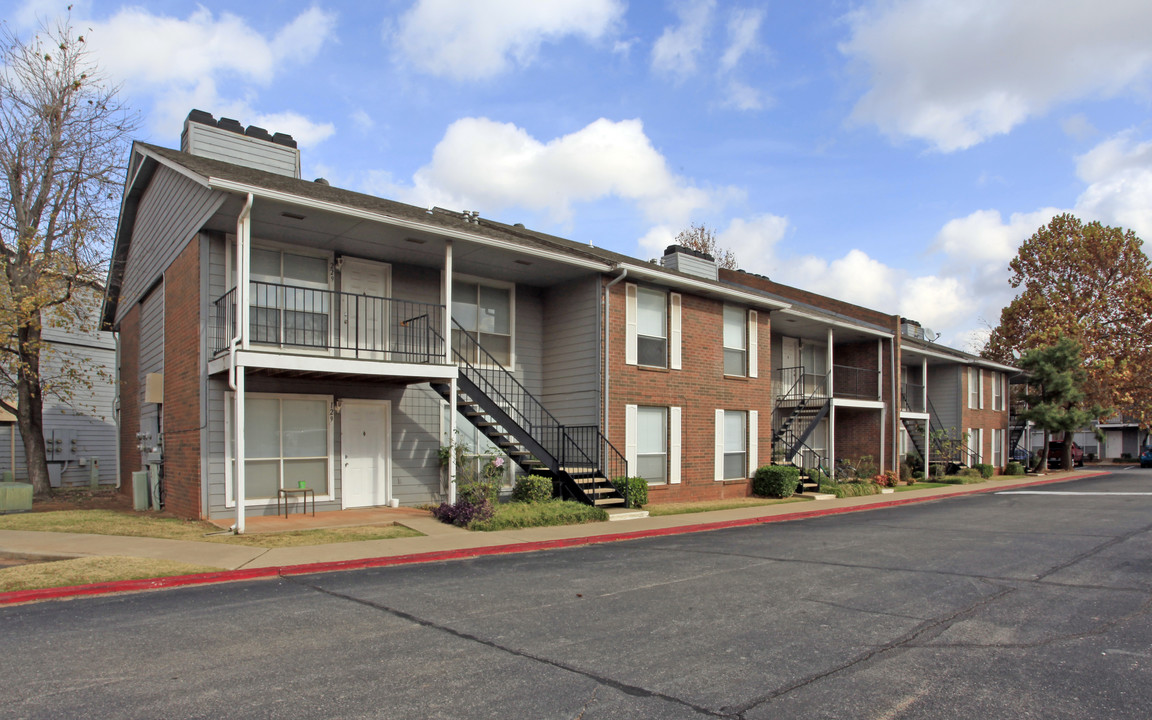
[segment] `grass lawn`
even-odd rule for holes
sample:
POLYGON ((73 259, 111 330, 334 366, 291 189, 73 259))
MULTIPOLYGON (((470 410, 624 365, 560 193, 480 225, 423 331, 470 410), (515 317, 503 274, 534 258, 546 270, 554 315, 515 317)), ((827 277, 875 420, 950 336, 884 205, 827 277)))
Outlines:
POLYGON ((150 578, 220 571, 220 568, 195 565, 165 560, 138 558, 104 556, 79 558, 30 564, 0 569, 0 592, 59 587, 125 580, 150 578))
POLYGON ((746 497, 714 501, 707 501, 650 505, 645 507, 651 516, 658 516, 705 512, 757 506, 773 505, 797 502, 805 502, 809 499, 796 497, 782 499, 755 497, 746 497))
POLYGON ((948 486, 953 483, 933 482, 925 482, 921 481, 911 485, 899 485, 894 488, 896 492, 901 492, 913 490, 917 490, 930 489, 948 486))
POLYGON ((608 521, 608 513, 602 509, 571 501, 552 500, 548 502, 538 503, 525 503, 517 502, 501 503, 496 506, 495 514, 490 520, 474 521, 467 526, 469 530, 488 531, 534 527, 580 524, 608 521))
POLYGON ((14 514, 0 516, 0 530, 83 533, 212 542, 266 548, 276 548, 419 536, 423 534, 398 525, 376 525, 270 533, 237 535, 222 532, 219 528, 207 522, 161 517, 132 512, 94 509, 14 514))

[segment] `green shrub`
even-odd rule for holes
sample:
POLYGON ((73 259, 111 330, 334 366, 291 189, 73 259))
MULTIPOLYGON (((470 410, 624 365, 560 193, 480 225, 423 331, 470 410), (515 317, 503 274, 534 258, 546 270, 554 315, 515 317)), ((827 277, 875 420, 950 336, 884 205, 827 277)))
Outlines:
POLYGON ((963 470, 974 470, 970 468, 961 469, 960 474, 943 476, 935 481, 948 484, 973 484, 983 482, 983 478, 978 471, 972 472, 965 474, 963 470))
POLYGON ((971 467, 966 468, 961 468, 958 473, 959 477, 972 478, 982 478, 983 474, 979 468, 971 467))
POLYGON ((781 465, 765 465, 757 469, 754 474, 752 488, 755 495, 766 497, 785 498, 790 497, 795 494, 799 484, 799 469, 793 466, 781 465))
POLYGON ((911 476, 913 480, 918 481, 923 481, 925 476, 923 471, 919 470, 914 470, 911 476))
POLYGON ((517 480, 513 489, 511 499, 515 502, 535 503, 546 502, 552 498, 553 488, 553 481, 549 478, 536 475, 522 475, 517 480))
POLYGON ((818 485, 818 486, 822 486, 828 482, 829 480, 828 476, 819 468, 813 468, 807 471, 809 481, 818 485))
POLYGON ((945 466, 940 463, 936 463, 931 465, 930 470, 930 476, 933 478, 941 478, 945 476, 945 466))
POLYGON ((879 473, 879 469, 877 464, 871 455, 867 455, 859 458, 855 465, 856 473, 858 478, 867 481, 871 480, 875 475, 879 473))
POLYGON ((994 473, 994 466, 987 463, 974 464, 974 469, 978 470, 983 478, 986 479, 993 477, 994 473))
POLYGON ((1004 470, 1004 474, 1013 476, 1020 475, 1024 475, 1025 471, 1023 466, 1020 462, 1012 461, 1007 463, 1004 470))
POLYGON ((838 498, 865 496, 879 494, 881 490, 881 486, 871 482, 844 482, 836 485, 832 490, 838 498))
POLYGON ((467 526, 468 530, 481 531, 490 531, 521 528, 577 524, 607 521, 608 515, 604 508, 593 507, 577 501, 557 500, 537 503, 528 503, 514 502, 502 504, 496 507, 494 515, 489 518, 472 520, 467 526))
POLYGON ((626 501, 625 507, 636 508, 642 507, 648 500, 648 483, 643 477, 620 477, 612 480, 613 487, 625 497, 626 501))

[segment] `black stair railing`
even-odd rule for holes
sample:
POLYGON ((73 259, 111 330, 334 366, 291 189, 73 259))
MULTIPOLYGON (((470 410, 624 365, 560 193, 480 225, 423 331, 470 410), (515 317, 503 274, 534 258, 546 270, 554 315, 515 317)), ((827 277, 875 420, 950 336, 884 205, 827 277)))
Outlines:
POLYGON ((596 426, 564 426, 478 341, 475 335, 453 320, 452 348, 462 376, 493 402, 512 426, 504 428, 516 435, 518 430, 524 435, 517 440, 531 440, 532 449, 541 455, 538 459, 545 463, 553 474, 569 482, 569 491, 576 490, 588 500, 587 495, 574 479, 600 477, 610 480, 627 474, 627 461, 596 426))
POLYGON ((933 448, 939 458, 960 464, 971 466, 977 462, 978 458, 976 454, 972 452, 960 433, 955 432, 955 428, 948 429, 943 427, 938 420, 939 416, 930 398, 928 404, 930 423, 930 437, 933 448), (951 441, 953 451, 948 453, 947 442, 951 441))
POLYGON ((796 404, 773 433, 771 444, 774 455, 778 444, 783 444, 786 459, 800 455, 803 462, 812 462, 823 468, 824 456, 805 443, 827 412, 830 401, 826 390, 829 374, 821 376, 805 372, 803 367, 792 368, 782 368, 779 373, 781 392, 778 397, 773 414, 787 410, 786 404, 792 402, 796 404), (794 426, 797 421, 806 421, 804 428, 798 432, 794 426))

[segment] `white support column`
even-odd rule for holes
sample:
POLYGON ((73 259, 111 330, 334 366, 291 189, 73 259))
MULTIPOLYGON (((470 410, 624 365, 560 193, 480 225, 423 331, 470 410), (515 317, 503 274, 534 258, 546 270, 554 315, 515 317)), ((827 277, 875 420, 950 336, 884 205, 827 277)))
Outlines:
POLYGON ((833 397, 833 379, 834 355, 833 350, 834 334, 833 329, 829 327, 827 333, 826 360, 826 370, 827 374, 826 391, 829 397, 833 397))
POLYGON ((922 370, 921 374, 922 382, 922 403, 921 408, 923 412, 928 412, 928 401, 927 378, 927 359, 922 357, 922 370))
POLYGON ((457 379, 453 377, 450 381, 449 408, 449 436, 448 443, 451 449, 449 454, 448 465, 449 495, 448 499, 449 503, 455 503, 457 492, 457 460, 455 448, 455 443, 457 435, 457 379))
POLYGON ((246 485, 245 463, 246 451, 243 429, 245 421, 245 376, 242 368, 236 374, 234 402, 234 420, 233 424, 235 464, 234 481, 236 515, 235 534, 243 534, 245 530, 245 507, 246 485))
MULTIPOLYGON (((445 241, 445 260, 442 297, 444 306, 443 335, 445 342, 445 364, 452 364, 453 358, 451 346, 452 314, 453 243, 451 239, 445 241)), ((454 443, 455 436, 451 439, 454 443)), ((455 409, 453 404, 453 414, 455 409)), ((454 474, 452 477, 454 482, 454 474)))
POLYGON ((836 407, 833 403, 828 416, 829 427, 828 438, 828 448, 830 459, 830 475, 833 479, 837 479, 836 474, 835 443, 835 431, 836 407))
POLYGON ((879 452, 879 472, 884 473, 886 469, 885 459, 886 419, 887 408, 883 406, 880 410, 881 414, 879 452))

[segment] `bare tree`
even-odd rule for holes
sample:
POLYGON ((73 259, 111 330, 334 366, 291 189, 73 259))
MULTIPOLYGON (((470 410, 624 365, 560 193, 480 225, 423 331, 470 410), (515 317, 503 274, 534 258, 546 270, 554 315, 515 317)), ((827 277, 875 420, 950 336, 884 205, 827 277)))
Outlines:
POLYGON ((728 249, 720 248, 717 243, 715 231, 703 224, 692 223, 688 228, 679 232, 675 239, 675 244, 711 255, 716 261, 719 267, 735 270, 739 267, 734 252, 728 249))
POLYGON ((24 42, 5 28, 0 38, 0 169, 4 183, 0 205, 0 406, 15 415, 22 436, 29 475, 36 492, 49 491, 43 427, 43 402, 46 391, 66 400, 83 372, 78 368, 57 365, 52 383, 40 374, 46 353, 43 338, 45 326, 74 326, 94 314, 78 300, 78 293, 90 304, 104 277, 116 217, 128 140, 136 125, 117 99, 117 89, 100 76, 86 49, 84 37, 76 35, 68 19, 52 26, 44 25, 33 38, 24 42))

